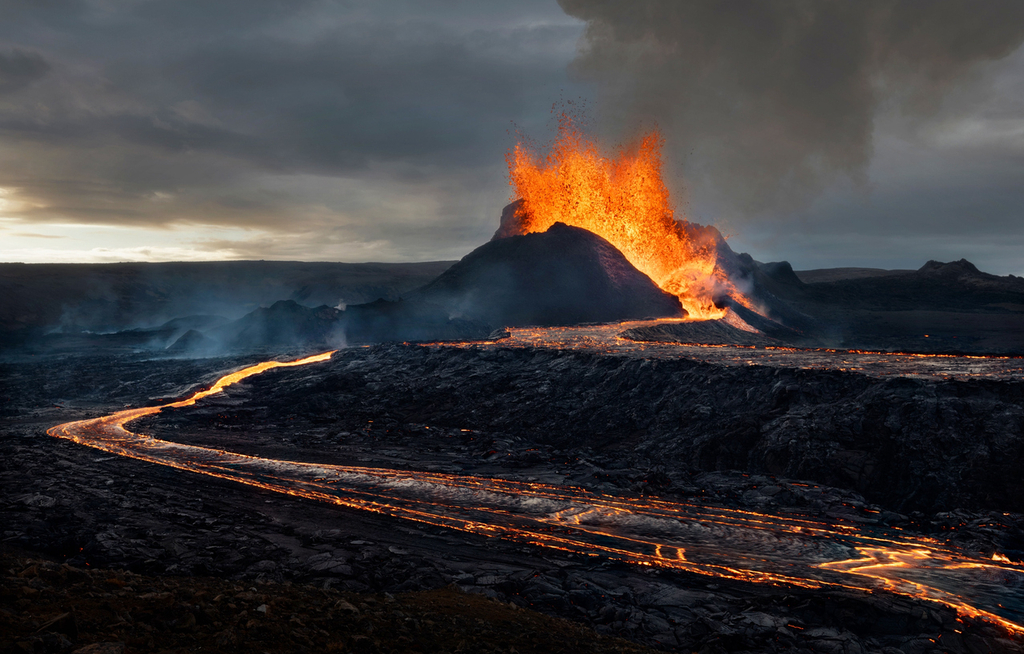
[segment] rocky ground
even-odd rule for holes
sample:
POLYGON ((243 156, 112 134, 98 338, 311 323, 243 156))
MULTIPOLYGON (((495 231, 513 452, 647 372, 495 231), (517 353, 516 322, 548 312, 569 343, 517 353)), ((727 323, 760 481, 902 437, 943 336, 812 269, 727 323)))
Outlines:
MULTIPOLYGON (((517 627, 505 617, 536 621, 535 610, 645 645, 680 651, 934 651, 1017 651, 1022 645, 999 628, 977 621, 960 622, 951 609, 890 595, 748 584, 571 555, 341 509, 104 454, 44 435, 52 424, 183 394, 187 388, 254 360, 145 361, 130 357, 33 358, 1 364, 0 519, 6 548, 3 613, 10 647, 32 640, 38 652, 70 648, 41 626, 71 608, 84 617, 97 605, 113 607, 102 619, 79 617, 77 646, 100 640, 123 642, 134 652, 218 644, 244 649, 268 616, 295 616, 299 624, 270 628, 276 648, 355 646, 360 618, 375 629, 359 646, 399 650, 443 651, 476 651, 499 645, 530 652, 529 634, 556 628, 537 621, 517 627), (195 642, 165 637, 195 618, 195 642), (424 636, 451 621, 438 642, 424 636), (335 615, 297 608, 307 601, 335 615), (411 601, 399 593, 436 590, 411 601), (474 594, 501 602, 480 605, 474 594), (507 640, 522 631, 526 645, 507 640), (342 599, 360 612, 336 608, 342 599)), ((907 485, 944 472, 928 457, 927 436, 955 449, 982 435, 995 456, 1012 457, 1019 434, 1020 388, 1016 383, 959 383, 869 379, 856 375, 780 369, 730 369, 703 363, 528 350, 384 346, 344 351, 326 365, 269 372, 189 409, 155 417, 135 427, 161 437, 274 457, 498 475, 585 486, 619 494, 653 494, 732 507, 793 508, 834 519, 879 520, 909 530, 945 535, 972 552, 1001 552, 1021 557, 1021 520, 964 482, 954 494, 909 493, 911 504, 901 504, 895 484, 869 500, 854 490, 805 481, 813 475, 758 468, 758 439, 788 432, 788 452, 823 452, 821 475, 835 468, 835 447, 883 429, 882 443, 907 449, 907 485), (947 405, 956 409, 958 430, 942 430, 947 405)), ((619 647, 580 631, 577 650, 619 647)), ((959 481, 969 464, 947 478, 959 481)))
POLYGON ((305 585, 258 580, 245 582, 206 577, 144 576, 121 570, 81 568, 0 549, 0 592, 6 608, 0 609, 0 652, 70 651, 85 654, 122 654, 126 651, 154 651, 297 652, 557 652, 562 653, 647 652, 647 648, 624 640, 599 635, 581 625, 460 591, 456 586, 412 593, 374 595, 347 593, 305 585))
MULTIPOLYGON (((436 463, 449 472, 528 471, 536 463, 558 462, 556 481, 609 490, 640 490, 636 478, 660 479, 652 490, 700 495, 694 475, 728 470, 805 480, 853 491, 891 510, 906 514, 955 510, 1024 511, 1024 487, 1017 463, 1024 459, 1024 385, 1021 381, 878 378, 851 372, 761 366, 731 367, 683 359, 664 359, 520 348, 393 345, 343 351, 322 367, 295 369, 254 378, 201 406, 140 422, 142 427, 170 440, 183 439, 200 444, 225 443, 240 451, 287 458, 301 456, 347 463, 364 460, 380 465, 436 463)), ((789 496, 764 502, 804 501, 789 496)))

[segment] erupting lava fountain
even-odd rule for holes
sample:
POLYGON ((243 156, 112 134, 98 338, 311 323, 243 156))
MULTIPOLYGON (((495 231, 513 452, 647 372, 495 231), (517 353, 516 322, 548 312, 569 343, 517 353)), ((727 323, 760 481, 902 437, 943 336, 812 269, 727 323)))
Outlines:
POLYGON ((621 251, 631 264, 647 275, 663 290, 677 296, 692 319, 717 319, 725 317, 728 311, 717 298, 728 296, 748 307, 749 303, 717 265, 720 234, 714 229, 675 219, 668 191, 663 181, 661 151, 664 141, 656 128, 619 150, 616 157, 604 157, 596 144, 583 133, 572 116, 563 112, 560 116, 556 137, 547 155, 543 157, 521 141, 506 156, 515 205, 512 214, 502 221, 501 236, 509 236, 544 231, 557 222, 586 229, 604 238, 621 251))

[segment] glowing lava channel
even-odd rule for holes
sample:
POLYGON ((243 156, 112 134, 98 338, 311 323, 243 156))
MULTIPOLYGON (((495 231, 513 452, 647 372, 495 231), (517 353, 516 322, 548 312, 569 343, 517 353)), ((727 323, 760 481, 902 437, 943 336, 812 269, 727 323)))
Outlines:
POLYGON ((160 440, 125 430, 125 423, 168 409, 184 407, 264 370, 327 361, 333 351, 290 362, 266 362, 223 376, 213 386, 186 399, 159 406, 125 410, 97 418, 66 423, 50 428, 47 434, 111 453, 308 499, 485 536, 496 537, 580 555, 602 556, 638 565, 653 566, 720 578, 812 588, 844 588, 868 591, 881 590, 951 606, 961 615, 988 620, 1016 633, 1022 632, 1024 598, 1015 595, 1024 580, 1024 569, 1007 561, 970 559, 932 539, 851 524, 828 524, 803 515, 776 515, 688 503, 597 494, 578 488, 473 476, 376 468, 315 464, 269 459, 160 440))

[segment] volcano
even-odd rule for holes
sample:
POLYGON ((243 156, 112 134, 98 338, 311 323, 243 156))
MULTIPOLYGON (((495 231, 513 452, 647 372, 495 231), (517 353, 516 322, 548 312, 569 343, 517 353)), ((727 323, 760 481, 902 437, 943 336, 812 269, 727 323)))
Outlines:
POLYGON ((684 317, 686 313, 675 296, 661 290, 649 277, 638 270, 607 240, 585 229, 556 223, 545 231, 496 239, 476 249, 429 284, 413 294, 413 298, 446 307, 454 314, 470 317, 496 326, 555 325, 664 317, 684 317))

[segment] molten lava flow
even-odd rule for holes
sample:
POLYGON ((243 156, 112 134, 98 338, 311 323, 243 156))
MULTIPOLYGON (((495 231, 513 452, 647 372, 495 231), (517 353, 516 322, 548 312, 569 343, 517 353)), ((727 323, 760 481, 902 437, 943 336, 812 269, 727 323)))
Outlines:
POLYGON ((678 222, 674 219, 668 191, 661 177, 661 148, 664 141, 657 129, 647 133, 612 159, 603 156, 594 142, 585 137, 569 114, 560 115, 557 136, 549 154, 542 160, 521 142, 506 156, 514 196, 524 201, 517 211, 515 232, 521 234, 546 230, 557 221, 588 230, 608 240, 639 270, 648 275, 660 288, 677 296, 692 318, 721 319, 727 312, 715 305, 713 298, 724 293, 737 295, 728 280, 716 269, 717 255, 716 240, 700 227, 678 222))
POLYGON ((961 615, 993 622, 1013 633, 1024 633, 1024 599, 1015 596, 1024 579, 1024 567, 999 558, 978 559, 929 537, 888 531, 883 528, 792 513, 779 515, 679 501, 606 495, 575 487, 437 472, 320 464, 270 459, 151 438, 125 429, 126 423, 165 409, 186 407, 237 382, 271 368, 303 365, 330 360, 330 352, 290 362, 265 362, 224 376, 210 388, 186 399, 158 406, 124 410, 105 416, 62 424, 49 429, 47 434, 118 455, 290 495, 430 525, 562 551, 726 579, 818 589, 842 589, 871 592, 881 589, 954 608, 961 615))

